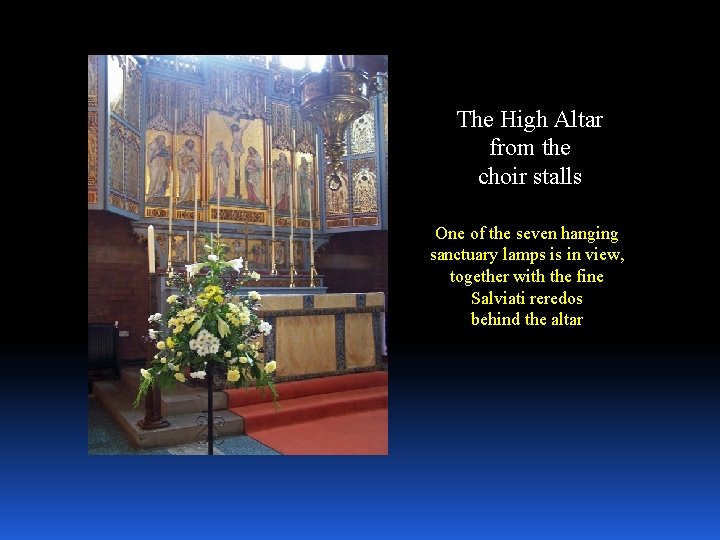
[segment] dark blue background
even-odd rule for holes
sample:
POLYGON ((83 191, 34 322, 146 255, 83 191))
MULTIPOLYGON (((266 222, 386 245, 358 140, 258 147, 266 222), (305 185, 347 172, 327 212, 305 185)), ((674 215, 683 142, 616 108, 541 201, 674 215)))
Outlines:
MULTIPOLYGON (((709 194, 713 166, 698 148, 705 136, 700 119, 689 114, 689 107, 703 100, 704 76, 682 57, 639 45, 612 52, 577 49, 577 60, 552 61, 535 50, 523 56, 478 51, 472 58, 447 56, 441 73, 433 72, 419 50, 390 50, 390 312, 387 319, 390 372, 390 455, 385 457, 238 457, 88 456, 82 233, 74 255, 63 241, 33 270, 44 292, 41 305, 7 323, 3 393, 9 406, 4 417, 2 470, 3 528, 11 537, 55 537, 69 532, 76 538, 202 537, 437 538, 715 538, 719 535, 720 429, 716 286, 706 280, 717 224, 709 218, 716 204, 709 194), (556 225, 562 223, 613 225, 622 231, 626 264, 584 309, 589 324, 578 331, 534 332, 469 326, 466 288, 447 285, 446 267, 427 263, 427 252, 437 248, 431 232, 439 225, 556 225), (603 129, 568 133, 583 180, 582 186, 478 186, 476 178, 490 164, 485 146, 491 136, 520 140, 520 130, 459 130, 455 110, 469 108, 498 111, 506 107, 533 110, 579 109, 607 116, 603 129), (437 84, 428 97, 424 84, 437 84)), ((17 273, 6 281, 7 306, 21 306, 30 293, 17 273)), ((84 197, 81 180, 77 200, 84 197)))

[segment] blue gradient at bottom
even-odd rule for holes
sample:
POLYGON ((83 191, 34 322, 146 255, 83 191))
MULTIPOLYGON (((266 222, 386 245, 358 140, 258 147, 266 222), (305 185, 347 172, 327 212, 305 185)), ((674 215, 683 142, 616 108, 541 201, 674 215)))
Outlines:
MULTIPOLYGON (((706 539, 719 537, 720 479, 719 381, 711 352, 660 351, 555 352, 547 351, 420 350, 395 348, 390 359, 390 456, 327 457, 253 456, 87 456, 87 401, 82 374, 79 381, 54 379, 23 412, 21 430, 6 430, 3 465, 3 528, 13 537, 54 537, 66 532, 74 537, 136 538, 158 533, 164 538, 239 537, 250 535, 331 538, 445 538, 450 537, 548 539, 706 539), (453 377, 449 366, 464 366, 453 377)), ((53 361, 74 361, 70 353, 53 361)))

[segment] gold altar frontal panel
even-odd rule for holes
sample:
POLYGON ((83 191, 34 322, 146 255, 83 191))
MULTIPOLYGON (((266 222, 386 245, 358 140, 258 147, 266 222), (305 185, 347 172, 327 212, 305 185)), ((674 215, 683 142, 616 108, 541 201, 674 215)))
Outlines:
POLYGON ((350 368, 370 366, 375 364, 375 355, 373 347, 368 345, 374 343, 374 338, 372 317, 372 313, 349 313, 345 315, 345 343, 346 367, 350 368))
MULTIPOLYGON (((278 376, 316 373, 336 370, 335 329, 335 322, 334 317, 319 315, 299 316, 281 317, 277 319, 275 331, 277 336, 276 346, 277 372, 278 376)), ((268 297, 264 297, 262 302, 266 305, 268 297)))

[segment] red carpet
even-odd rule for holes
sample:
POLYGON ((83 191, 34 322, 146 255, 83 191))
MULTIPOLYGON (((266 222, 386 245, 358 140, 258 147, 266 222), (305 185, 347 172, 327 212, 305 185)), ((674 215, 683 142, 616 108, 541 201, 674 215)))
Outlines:
POLYGON ((388 454, 387 435, 388 431, 387 410, 388 399, 387 384, 387 372, 371 372, 320 378, 278 384, 280 410, 272 404, 269 392, 262 393, 254 389, 238 389, 226 390, 228 397, 228 409, 245 419, 245 433, 283 454, 347 455, 352 454, 388 454))

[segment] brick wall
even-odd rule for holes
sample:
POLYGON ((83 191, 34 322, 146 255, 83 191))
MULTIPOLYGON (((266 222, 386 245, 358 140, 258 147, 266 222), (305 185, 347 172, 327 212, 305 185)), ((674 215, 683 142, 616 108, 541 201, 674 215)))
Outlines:
POLYGON ((129 337, 119 337, 118 360, 138 360, 145 358, 145 346, 141 338, 147 334, 147 319, 149 315, 149 302, 147 260, 147 244, 138 242, 132 231, 130 219, 107 212, 88 210, 88 323, 112 323, 119 320, 119 330, 126 330, 130 333, 129 337))

